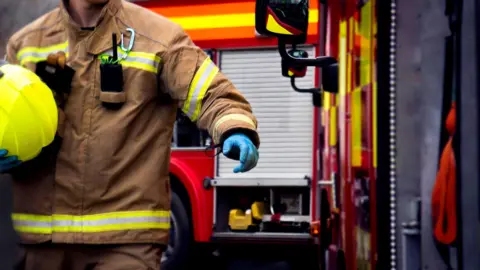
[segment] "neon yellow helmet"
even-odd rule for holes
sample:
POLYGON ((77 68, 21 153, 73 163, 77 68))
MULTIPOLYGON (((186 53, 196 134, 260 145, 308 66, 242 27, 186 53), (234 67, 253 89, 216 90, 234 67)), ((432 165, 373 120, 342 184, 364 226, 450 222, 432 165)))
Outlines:
POLYGON ((57 108, 53 94, 49 87, 33 72, 18 65, 9 64, 0 60, 0 149, 6 149, 9 155, 16 155, 20 161, 27 161, 33 159, 41 152, 42 148, 52 143, 57 129, 58 119, 58 113, 57 108))

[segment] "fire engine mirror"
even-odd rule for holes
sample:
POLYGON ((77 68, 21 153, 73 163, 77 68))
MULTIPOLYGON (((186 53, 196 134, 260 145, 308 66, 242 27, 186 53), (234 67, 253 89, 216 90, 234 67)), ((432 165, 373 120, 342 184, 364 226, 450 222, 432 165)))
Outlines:
MULTIPOLYGON (((281 62, 282 70, 282 75, 285 77, 293 77, 300 78, 305 76, 307 71, 307 67, 308 66, 295 64, 288 60, 284 58, 283 57, 281 62)), ((296 58, 308 58, 308 54, 306 51, 297 49, 292 49, 288 51, 288 54, 296 58)))
POLYGON ((308 26, 309 6, 309 0, 256 0, 255 23, 255 27, 257 32, 262 35, 279 38, 290 44, 302 44, 306 42, 308 26))
POLYGON ((338 65, 339 64, 335 63, 324 67, 322 67, 322 82, 323 90, 327 92, 334 93, 338 93, 338 65))

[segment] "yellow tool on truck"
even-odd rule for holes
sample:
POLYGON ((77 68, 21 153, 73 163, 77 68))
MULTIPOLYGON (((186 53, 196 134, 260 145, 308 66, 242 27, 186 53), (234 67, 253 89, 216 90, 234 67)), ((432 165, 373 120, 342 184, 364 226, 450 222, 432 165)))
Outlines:
POLYGON ((50 144, 54 139, 56 133, 58 121, 58 113, 57 108, 53 94, 49 87, 33 72, 18 65, 10 64, 4 61, 0 61, 0 149, 4 149, 8 151, 8 156, 17 156, 18 160, 25 161, 33 159, 41 152, 42 148, 50 144))

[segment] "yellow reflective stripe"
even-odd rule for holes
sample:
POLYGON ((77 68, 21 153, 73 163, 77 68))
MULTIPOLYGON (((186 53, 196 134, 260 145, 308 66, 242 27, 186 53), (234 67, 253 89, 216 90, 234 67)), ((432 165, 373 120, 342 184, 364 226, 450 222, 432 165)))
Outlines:
MULTIPOLYGON (((130 57, 135 57, 147 59, 157 63, 159 63, 161 62, 161 58, 155 54, 148 53, 142 52, 132 52, 134 51, 128 53, 129 58, 130 57)), ((119 48, 119 49, 122 53, 126 53, 124 51, 119 48)))
MULTIPOLYGON (((327 122, 327 119, 329 119, 330 100, 330 93, 324 91, 323 94, 323 104, 321 114, 321 124, 322 126, 326 126, 327 122)), ((328 130, 329 126, 328 127, 324 127, 328 130)))
POLYGON ((13 213, 12 218, 15 229, 20 232, 45 234, 49 234, 55 232, 82 232, 89 233, 110 231, 123 230, 152 229, 168 229, 170 225, 170 213, 167 211, 126 211, 124 212, 115 212, 81 216, 65 215, 59 215, 57 214, 50 216, 13 213))
POLYGON ((334 106, 329 109, 330 118, 329 116, 329 145, 332 146, 336 146, 337 142, 337 106, 334 106))
POLYGON ((52 228, 50 227, 44 228, 40 227, 24 226, 18 226, 14 225, 14 227, 15 231, 23 233, 42 234, 52 234, 52 228))
POLYGON ((351 99, 351 126, 352 126, 351 130, 352 134, 351 139, 352 151, 351 155, 352 161, 352 165, 357 167, 362 165, 362 88, 358 87, 352 92, 351 99))
POLYGON ((323 93, 323 109, 327 111, 330 109, 331 103, 331 97, 332 93, 324 92, 323 93))
POLYGON ((372 112, 372 118, 373 118, 372 128, 373 140, 372 138, 373 150, 373 167, 377 169, 377 150, 378 152, 377 145, 377 95, 377 85, 376 81, 373 82, 372 93, 372 98, 373 102, 372 107, 373 105, 372 112))
POLYGON ((346 87, 347 93, 351 93, 353 90, 354 86, 352 81, 354 57, 353 52, 354 38, 353 31, 355 23, 355 18, 351 17, 348 22, 348 30, 347 45, 347 60, 346 58, 347 64, 347 89, 346 87))
POLYGON ((201 77, 200 74, 203 74, 209 63, 210 62, 206 60, 210 58, 207 58, 201 65, 197 71, 193 79, 190 87, 188 93, 186 101, 184 103, 182 110, 184 113, 188 113, 190 106, 191 101, 194 94, 194 89, 192 92, 193 85, 198 85, 198 83, 201 77))
POLYGON ((158 71, 158 68, 147 64, 144 64, 136 62, 132 62, 120 61, 120 63, 122 66, 134 68, 150 72, 155 73, 159 72, 158 71))
POLYGON ((68 40, 66 42, 45 47, 26 47, 21 49, 17 54, 17 58, 23 66, 27 62, 31 62, 35 63, 46 60, 48 55, 54 53, 61 51, 67 53, 68 47, 68 40))
POLYGON ((373 62, 374 50, 372 50, 373 46, 372 23, 373 16, 374 10, 371 1, 368 1, 361 9, 361 16, 360 14, 361 21, 360 26, 358 30, 358 34, 361 35, 362 39, 360 50, 360 58, 361 62, 360 67, 361 68, 360 75, 360 85, 365 85, 371 83, 373 69, 372 68, 373 62))
MULTIPOLYGON (((21 65, 23 65, 28 62, 35 63, 41 62, 46 60, 48 55, 52 53, 56 53, 57 51, 49 53, 45 56, 38 56, 40 57, 34 56, 25 56, 21 58, 21 61, 19 58, 20 64, 21 65)), ((66 51, 66 57, 68 58, 69 55, 66 51)))
POLYGON ((347 92, 347 83, 346 85, 347 79, 347 40, 346 35, 347 29, 347 25, 345 21, 341 21, 339 26, 340 30, 339 43, 339 92, 341 96, 344 96, 347 92))
POLYGON ((12 220, 25 221, 29 221, 34 220, 32 221, 47 222, 52 222, 52 216, 41 215, 23 214, 17 213, 13 213, 12 216, 12 220))
POLYGON ((124 211, 122 212, 114 212, 98 214, 80 216, 66 215, 55 214, 53 216, 55 220, 97 220, 113 218, 120 218, 143 217, 149 216, 154 217, 169 217, 170 213, 167 211, 124 211))
POLYGON ((207 78, 204 84, 202 84, 200 91, 198 95, 197 100, 195 107, 195 110, 192 116, 190 117, 192 121, 196 121, 197 120, 200 113, 202 102, 206 92, 210 86, 213 80, 217 74, 219 70, 219 68, 215 66, 214 66, 212 71, 209 73, 207 78))
MULTIPOLYGON (((134 68, 154 73, 157 73, 160 65, 161 60, 162 59, 155 54, 142 52, 129 52, 128 54, 119 47, 117 49, 119 59, 121 60, 119 62, 122 66, 134 68)), ((100 56, 103 57, 106 55, 113 56, 113 50, 109 50, 100 56)))
POLYGON ((219 138, 218 137, 218 130, 220 126, 221 125, 226 122, 232 120, 237 121, 241 121, 251 126, 252 129, 256 129, 256 126, 253 120, 249 117, 243 114, 229 114, 222 117, 218 120, 216 122, 214 126, 213 136, 214 140, 214 141, 218 142, 219 138))
POLYGON ((337 142, 337 107, 336 103, 337 96, 336 94, 324 92, 324 104, 323 106, 324 110, 324 115, 329 118, 328 119, 328 125, 327 129, 328 135, 328 141, 330 146, 335 146, 337 142))
POLYGON ((188 94, 183 106, 182 110, 192 121, 196 121, 200 113, 201 109, 202 102, 206 92, 210 86, 211 83, 217 74, 219 70, 217 66, 213 62, 210 58, 206 58, 199 68, 195 75, 189 88, 188 94))

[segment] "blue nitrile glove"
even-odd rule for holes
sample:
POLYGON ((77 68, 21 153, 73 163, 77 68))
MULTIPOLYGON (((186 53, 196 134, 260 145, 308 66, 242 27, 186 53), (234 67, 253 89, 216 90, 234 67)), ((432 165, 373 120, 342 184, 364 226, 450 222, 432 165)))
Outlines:
POLYGON ((232 135, 225 140, 223 144, 223 153, 227 158, 235 159, 240 161, 240 165, 236 166, 233 170, 233 173, 246 172, 254 168, 257 164, 259 156, 258 151, 256 147, 247 135, 239 133, 232 135))
POLYGON ((6 157, 6 156, 8 153, 8 151, 4 149, 0 149, 0 173, 3 173, 21 164, 21 161, 18 160, 17 156, 12 156, 6 157))

